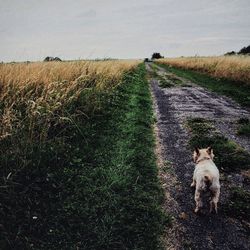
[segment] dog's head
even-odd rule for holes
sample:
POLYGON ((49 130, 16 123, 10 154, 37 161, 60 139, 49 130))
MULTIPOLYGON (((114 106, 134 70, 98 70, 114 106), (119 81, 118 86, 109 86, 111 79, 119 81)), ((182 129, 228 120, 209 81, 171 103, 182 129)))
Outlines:
POLYGON ((209 147, 204 149, 200 149, 196 147, 193 153, 193 159, 196 164, 199 160, 206 159, 212 159, 213 161, 214 156, 212 147, 209 147))

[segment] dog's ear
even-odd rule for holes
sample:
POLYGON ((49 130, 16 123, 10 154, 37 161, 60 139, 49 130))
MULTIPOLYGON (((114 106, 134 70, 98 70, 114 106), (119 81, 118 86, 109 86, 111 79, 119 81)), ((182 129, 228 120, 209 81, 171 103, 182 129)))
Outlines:
POLYGON ((193 153, 193 158, 194 162, 196 162, 200 154, 199 148, 197 147, 196 147, 193 153))
POLYGON ((199 148, 197 146, 195 149, 195 152, 198 156, 200 153, 199 148))
POLYGON ((206 151, 207 151, 207 152, 210 156, 213 161, 214 157, 214 156, 212 147, 210 147, 212 146, 208 147, 206 151))
POLYGON ((213 150, 211 146, 209 146, 206 151, 207 151, 208 154, 212 154, 213 152, 213 150))

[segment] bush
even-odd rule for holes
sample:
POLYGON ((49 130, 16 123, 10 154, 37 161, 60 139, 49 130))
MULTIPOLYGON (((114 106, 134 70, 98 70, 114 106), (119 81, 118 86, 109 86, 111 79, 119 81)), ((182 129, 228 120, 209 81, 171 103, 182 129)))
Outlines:
POLYGON ((152 59, 160 59, 165 57, 161 56, 161 54, 157 52, 156 52, 152 54, 152 59))

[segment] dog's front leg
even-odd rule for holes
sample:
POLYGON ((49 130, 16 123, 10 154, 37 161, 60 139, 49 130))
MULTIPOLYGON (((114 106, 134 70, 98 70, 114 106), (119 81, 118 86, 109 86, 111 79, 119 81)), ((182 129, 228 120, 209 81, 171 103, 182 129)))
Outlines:
POLYGON ((197 213, 202 206, 202 203, 200 195, 200 190, 197 188, 196 187, 195 194, 195 198, 196 204, 195 213, 197 213))
POLYGON ((195 187, 196 185, 195 172, 194 172, 192 180, 191 187, 195 187))
POLYGON ((193 179, 191 185, 191 187, 195 187, 196 186, 196 182, 194 178, 193 179))

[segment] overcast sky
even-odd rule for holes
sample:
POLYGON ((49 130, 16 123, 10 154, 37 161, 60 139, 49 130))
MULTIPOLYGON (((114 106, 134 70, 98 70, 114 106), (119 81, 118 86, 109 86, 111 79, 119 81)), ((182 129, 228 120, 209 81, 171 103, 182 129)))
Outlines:
POLYGON ((7 0, 0 0, 0 61, 9 61, 42 60, 47 56, 58 56, 63 59, 94 58, 112 57, 117 58, 139 58, 148 57, 154 52, 159 52, 165 56, 170 57, 194 55, 219 55, 232 50, 237 50, 250 44, 250 0, 244 0, 7 0))

